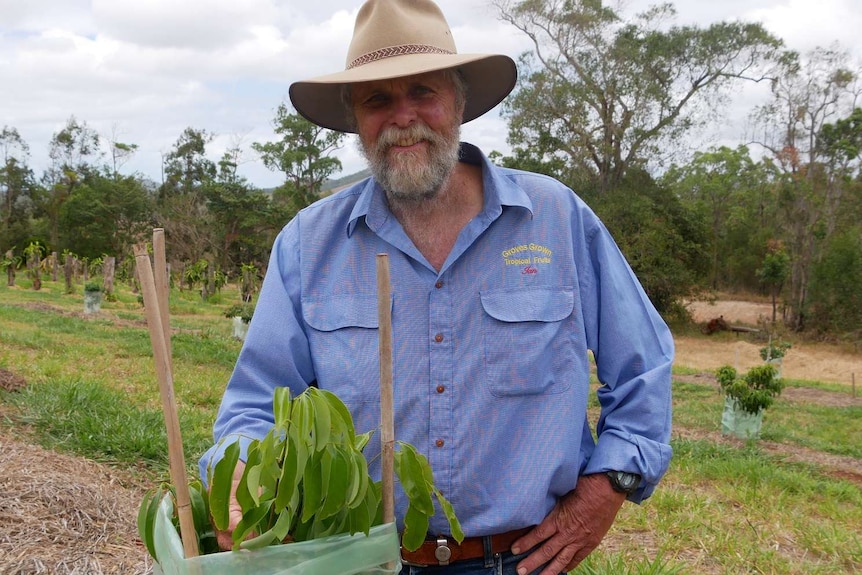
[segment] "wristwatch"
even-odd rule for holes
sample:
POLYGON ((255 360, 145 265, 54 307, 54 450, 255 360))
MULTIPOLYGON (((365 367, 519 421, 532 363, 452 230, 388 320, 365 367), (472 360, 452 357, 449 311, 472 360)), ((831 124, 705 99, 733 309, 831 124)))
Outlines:
POLYGON ((629 495, 635 492, 639 486, 641 479, 640 475, 633 473, 618 471, 607 471, 607 475, 610 481, 612 487, 615 491, 629 495))

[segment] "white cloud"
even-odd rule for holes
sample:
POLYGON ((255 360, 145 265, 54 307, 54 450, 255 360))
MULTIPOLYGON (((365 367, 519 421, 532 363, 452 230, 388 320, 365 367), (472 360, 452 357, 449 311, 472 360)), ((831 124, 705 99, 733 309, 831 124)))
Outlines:
POLYGON ((859 34, 862 29, 862 6, 858 0, 821 0, 815 3, 808 0, 790 0, 778 5, 749 11, 748 16, 753 20, 763 22, 765 27, 786 41, 789 48, 802 52, 807 52, 818 46, 826 47, 836 42, 847 48, 852 49, 857 57, 862 57, 862 49, 859 42, 859 34))
MULTIPOLYGON (((38 175, 45 169, 49 140, 73 114, 106 137, 118 130, 122 141, 140 146, 125 171, 139 170, 157 181, 160 177, 161 155, 169 150, 186 126, 216 134, 209 148, 214 161, 239 137, 245 143, 275 139, 270 123, 291 82, 343 69, 359 0, 71 0, 0 0, 0 126, 15 127, 31 147, 31 166, 38 175)), ((727 0, 720 2, 677 0, 678 22, 703 24, 723 19, 757 20, 785 39, 790 47, 801 51, 838 40, 860 52, 862 13, 855 0, 727 0)), ((530 47, 529 40, 512 27, 498 21, 488 0, 439 0, 460 52, 500 52, 515 57, 530 47)), ((507 152, 505 124, 496 110, 464 126, 464 137, 485 149, 507 152)), ((260 186, 277 185, 280 176, 266 171, 259 162, 247 162, 239 171, 260 186)), ((363 168, 363 160, 351 142, 339 154, 347 173, 363 168)), ((650 0, 628 0, 631 9, 644 8, 650 0)))
POLYGON ((92 9, 95 21, 101 34, 111 36, 125 42, 160 48, 180 48, 222 51, 242 40, 249 34, 249 27, 255 24, 271 21, 277 9, 266 0, 148 0, 143 2, 138 0, 93 0, 92 9))

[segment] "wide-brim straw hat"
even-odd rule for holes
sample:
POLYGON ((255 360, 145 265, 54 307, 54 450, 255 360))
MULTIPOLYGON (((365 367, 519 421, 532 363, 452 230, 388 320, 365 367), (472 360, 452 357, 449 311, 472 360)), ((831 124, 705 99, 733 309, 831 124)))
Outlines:
POLYGON ((389 79, 448 69, 457 69, 464 79, 467 87, 467 97, 462 122, 467 122, 480 116, 499 104, 514 88, 517 78, 516 64, 509 56, 497 54, 458 54, 448 23, 438 6, 430 0, 367 0, 359 9, 344 71, 293 83, 289 89, 290 99, 295 109, 303 116, 319 126, 343 132, 353 132, 342 97, 342 86, 346 84, 389 79))

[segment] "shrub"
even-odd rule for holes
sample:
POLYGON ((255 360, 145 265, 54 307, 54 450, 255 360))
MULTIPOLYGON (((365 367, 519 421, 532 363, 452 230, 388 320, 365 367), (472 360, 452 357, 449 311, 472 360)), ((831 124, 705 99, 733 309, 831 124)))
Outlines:
POLYGON ((791 342, 783 341, 774 341, 770 340, 767 346, 765 346, 759 350, 761 358, 765 361, 783 358, 792 346, 791 342))
POLYGON ((224 313, 224 316, 228 318, 240 317, 244 323, 249 323, 252 319, 255 307, 253 303, 243 303, 239 304, 235 304, 227 308, 224 313))
POLYGON ((735 400, 740 409, 748 413, 756 414, 772 405, 774 398, 781 394, 783 387, 783 381, 777 377, 777 369, 772 365, 767 364, 751 368, 745 375, 739 378, 736 369, 726 365, 719 368, 716 374, 722 393, 735 400))

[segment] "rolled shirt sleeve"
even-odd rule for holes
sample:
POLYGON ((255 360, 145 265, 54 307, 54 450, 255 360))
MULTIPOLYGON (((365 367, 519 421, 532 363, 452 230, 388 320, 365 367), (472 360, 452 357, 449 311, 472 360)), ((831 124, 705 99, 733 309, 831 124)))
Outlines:
POLYGON ((641 486, 629 499, 638 502, 649 496, 668 468, 673 453, 669 444, 671 428, 671 370, 674 354, 674 345, 669 329, 652 304, 626 261, 602 224, 597 221, 590 237, 588 257, 592 270, 583 292, 587 341, 594 354, 600 386, 597 393, 601 409, 596 431, 598 439, 582 473, 589 474, 613 470, 637 473, 642 477, 641 486))

